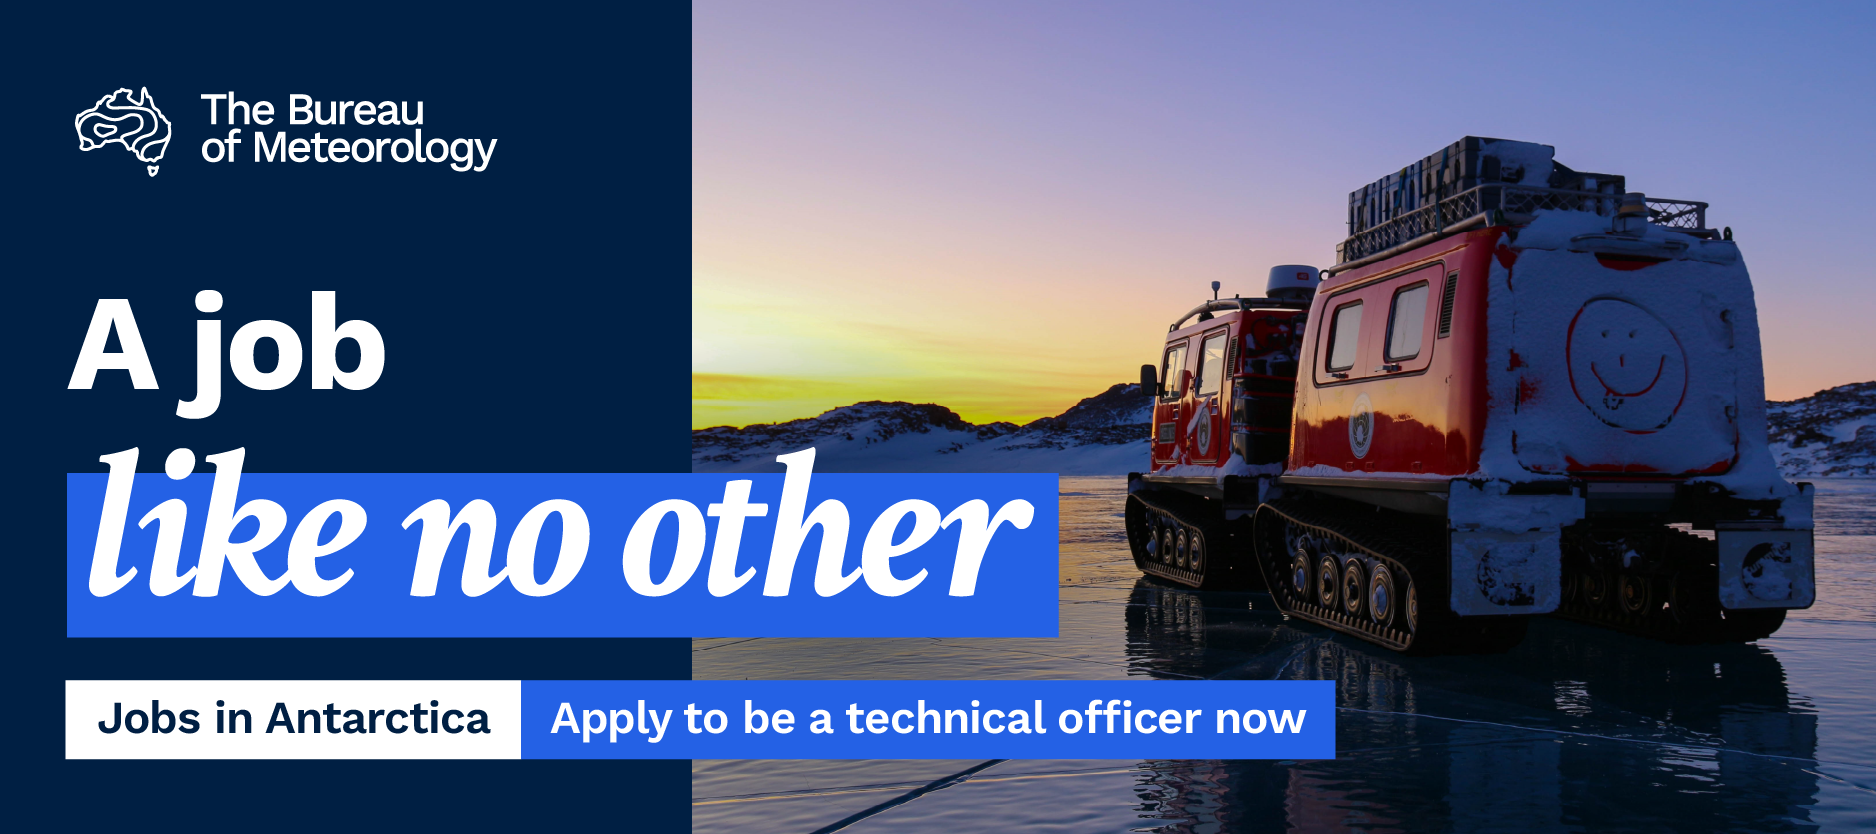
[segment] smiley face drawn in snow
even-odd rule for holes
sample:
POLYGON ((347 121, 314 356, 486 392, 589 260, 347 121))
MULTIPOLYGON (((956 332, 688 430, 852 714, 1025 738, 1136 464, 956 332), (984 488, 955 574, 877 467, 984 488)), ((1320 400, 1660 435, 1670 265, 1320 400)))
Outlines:
POLYGON ((1686 354, 1669 325, 1644 308, 1627 300, 1602 298, 1585 303, 1571 324, 1566 349, 1572 387, 1580 401, 1599 419, 1610 426, 1634 432, 1648 432, 1662 429, 1674 418, 1685 396, 1687 381, 1686 354))

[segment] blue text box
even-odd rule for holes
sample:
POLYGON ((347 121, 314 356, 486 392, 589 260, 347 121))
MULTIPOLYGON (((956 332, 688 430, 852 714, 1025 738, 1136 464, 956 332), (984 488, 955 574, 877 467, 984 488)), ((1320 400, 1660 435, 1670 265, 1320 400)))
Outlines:
POLYGON ((1331 681, 524 681, 522 685, 522 758, 849 759, 1113 758, 1326 759, 1335 757, 1335 683, 1331 681), (789 733, 778 732, 775 722, 780 709, 793 715, 789 733), (825 710, 830 732, 814 732, 815 710, 825 710), (1015 729, 1018 713, 1027 732, 1015 729), (1045 732, 1034 732, 1038 714, 1045 732))
MULTIPOLYGON (((176 482, 153 472, 134 476, 115 574, 138 573, 107 596, 95 596, 89 583, 108 482, 104 472, 67 475, 67 635, 74 637, 406 637, 993 636, 1054 637, 1057 633, 1057 489, 1055 476, 1030 474, 820 474, 812 476, 807 511, 832 498, 843 503, 851 520, 841 574, 860 569, 862 545, 874 520, 897 501, 921 499, 946 515, 972 499, 983 500, 992 514, 1009 502, 1028 501, 1034 518, 1025 529, 1004 523, 990 537, 971 596, 952 596, 950 589, 963 524, 947 526, 917 550, 889 559, 891 576, 902 581, 926 570, 922 583, 898 596, 883 596, 861 577, 830 597, 817 594, 815 577, 823 532, 814 527, 800 549, 785 597, 764 595, 783 482, 780 474, 242 474, 235 506, 259 498, 278 503, 285 512, 286 529, 254 559, 266 578, 287 576, 289 541, 307 511, 334 498, 353 501, 368 514, 364 531, 350 546, 315 560, 320 579, 354 573, 344 586, 324 596, 309 596, 293 583, 267 597, 255 593, 226 565, 215 596, 195 596, 193 584, 159 597, 151 586, 161 523, 138 526, 147 513, 168 499, 180 499, 188 510, 175 573, 197 567, 214 474, 198 473, 176 482), (459 530, 447 549, 432 596, 412 596, 421 525, 400 526, 413 511, 436 498, 446 501, 454 514, 475 498, 490 502, 497 518, 489 572, 502 570, 516 525, 531 508, 552 498, 580 505, 591 529, 585 561, 571 583, 547 596, 527 596, 505 581, 479 596, 466 595, 461 580, 471 530, 459 530), (752 480, 749 501, 768 504, 767 516, 747 518, 732 575, 756 569, 748 583, 720 598, 706 588, 722 520, 707 516, 703 560, 689 581, 664 596, 644 596, 628 586, 621 554, 630 530, 647 507, 669 498, 688 501, 700 510, 724 500, 726 483, 752 480)), ((542 525, 533 568, 536 583, 548 583, 561 545, 562 519, 553 515, 542 525)), ((678 545, 678 522, 666 515, 653 541, 649 576, 667 580, 678 545)), ((237 525, 232 540, 253 536, 260 523, 251 519, 237 525)), ((899 523, 894 541, 903 541, 916 522, 910 516, 899 523)), ((317 539, 328 542, 341 526, 334 516, 317 539)))

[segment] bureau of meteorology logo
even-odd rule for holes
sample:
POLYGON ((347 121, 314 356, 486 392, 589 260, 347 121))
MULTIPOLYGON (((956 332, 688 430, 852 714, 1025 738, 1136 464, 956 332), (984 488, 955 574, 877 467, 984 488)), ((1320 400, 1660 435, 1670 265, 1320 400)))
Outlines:
POLYGON ((171 125, 145 87, 135 96, 128 88, 121 88, 96 102, 94 106, 77 114, 74 121, 81 151, 90 151, 113 143, 118 144, 146 164, 149 176, 154 177, 171 138, 171 125))

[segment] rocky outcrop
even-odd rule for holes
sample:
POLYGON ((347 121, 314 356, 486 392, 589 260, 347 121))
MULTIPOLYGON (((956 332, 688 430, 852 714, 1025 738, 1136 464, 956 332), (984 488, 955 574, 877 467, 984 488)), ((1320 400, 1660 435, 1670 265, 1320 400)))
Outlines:
POLYGON ((1837 386, 1794 401, 1768 403, 1769 433, 1773 451, 1785 475, 1790 478, 1813 477, 1876 477, 1876 381, 1837 386))

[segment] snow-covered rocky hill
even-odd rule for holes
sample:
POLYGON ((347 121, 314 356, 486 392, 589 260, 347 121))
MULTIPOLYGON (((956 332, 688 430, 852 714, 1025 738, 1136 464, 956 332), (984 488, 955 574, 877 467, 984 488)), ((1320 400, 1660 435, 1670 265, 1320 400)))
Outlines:
MULTIPOLYGON (((1057 415, 1019 426, 1005 422, 971 424, 941 405, 870 401, 837 408, 818 416, 776 424, 701 429, 693 432, 693 470, 700 472, 780 472, 775 456, 813 446, 817 448, 816 470, 832 472, 1051 472, 1073 475, 1120 475, 1145 468, 1150 419, 1149 401, 1136 384, 1119 384, 1057 415)), ((1795 401, 1768 403, 1772 449, 1787 477, 1876 477, 1876 381, 1836 387, 1795 401)))
POLYGON ((812 418, 740 428, 718 427, 693 431, 693 470, 700 472, 748 472, 781 471, 774 456, 813 446, 817 448, 815 471, 844 472, 1050 472, 1081 475, 1123 474, 1143 468, 1150 420, 1150 403, 1137 384, 1119 384, 1057 415, 1021 426, 1001 421, 977 426, 964 420, 949 409, 939 405, 871 401, 837 408, 812 418))
POLYGON ((1831 388, 1798 400, 1768 403, 1769 432, 1773 451, 1787 477, 1876 477, 1876 382, 1862 382, 1831 388))

